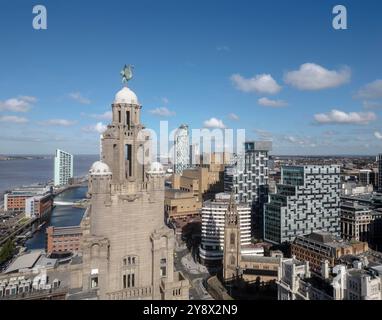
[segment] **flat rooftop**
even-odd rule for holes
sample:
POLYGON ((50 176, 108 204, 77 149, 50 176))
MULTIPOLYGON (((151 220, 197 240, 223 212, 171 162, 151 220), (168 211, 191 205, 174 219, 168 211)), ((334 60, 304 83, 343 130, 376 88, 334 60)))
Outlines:
POLYGON ((69 235, 76 234, 82 234, 82 230, 80 226, 71 226, 69 227, 54 227, 53 232, 53 236, 69 235))
POLYGON ((317 231, 305 236, 305 238, 324 243, 329 243, 335 241, 335 239, 333 235, 331 233, 319 231, 317 231))
POLYGON ((22 269, 28 269, 33 268, 33 267, 39 259, 44 252, 43 250, 36 250, 18 257, 17 257, 5 271, 4 273, 8 273, 17 272, 22 269))
POLYGON ((166 189, 165 190, 165 197, 168 196, 175 199, 177 198, 194 197, 193 192, 191 191, 187 191, 179 189, 175 189, 170 188, 166 189))
POLYGON ((279 264, 280 262, 280 258, 276 257, 258 256, 252 256, 242 255, 241 257, 241 261, 246 262, 264 263, 268 263, 279 264))
POLYGON ((305 240, 309 240, 334 248, 339 248, 343 247, 343 248, 351 246, 353 244, 361 243, 362 242, 353 240, 349 241, 346 241, 340 238, 336 237, 332 234, 327 232, 320 231, 316 231, 312 233, 304 236, 302 236, 296 237, 296 242, 299 242, 305 240))

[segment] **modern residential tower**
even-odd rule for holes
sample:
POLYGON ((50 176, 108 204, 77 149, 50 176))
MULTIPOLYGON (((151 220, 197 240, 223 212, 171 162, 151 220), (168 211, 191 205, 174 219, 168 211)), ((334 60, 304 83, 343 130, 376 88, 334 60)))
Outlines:
POLYGON ((54 160, 54 185, 56 186, 60 186, 68 184, 70 178, 73 178, 73 155, 61 150, 57 149, 56 154, 54 160))
POLYGON ((252 213, 252 224, 253 235, 258 239, 263 239, 263 208, 264 204, 267 200, 268 192, 268 170, 269 152, 272 148, 272 141, 252 141, 250 142, 245 142, 244 155, 237 155, 236 158, 235 164, 226 167, 224 174, 224 188, 225 192, 231 192, 232 188, 235 188, 234 192, 235 192, 236 201, 247 204, 251 207, 252 213))
POLYGON ((174 171, 176 174, 180 174, 186 169, 190 166, 190 158, 189 153, 190 149, 189 144, 189 127, 186 125, 182 125, 175 131, 174 142, 174 171))

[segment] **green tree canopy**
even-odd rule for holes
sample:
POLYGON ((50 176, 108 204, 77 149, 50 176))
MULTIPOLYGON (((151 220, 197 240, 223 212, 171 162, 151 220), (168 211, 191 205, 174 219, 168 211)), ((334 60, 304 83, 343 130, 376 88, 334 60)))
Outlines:
POLYGON ((6 261, 10 258, 12 257, 15 248, 14 244, 12 240, 8 240, 2 247, 0 250, 0 263, 2 263, 6 261))

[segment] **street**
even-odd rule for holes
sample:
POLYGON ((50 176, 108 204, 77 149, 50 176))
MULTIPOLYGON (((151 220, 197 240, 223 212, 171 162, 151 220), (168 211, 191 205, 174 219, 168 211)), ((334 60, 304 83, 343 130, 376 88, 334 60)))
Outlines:
POLYGON ((193 260, 190 252, 185 245, 176 243, 176 248, 174 254, 174 265, 176 271, 181 271, 185 277, 189 280, 191 285, 190 290, 190 300, 212 300, 212 297, 208 293, 206 289, 203 284, 203 280, 208 279, 209 275, 210 276, 206 268, 193 260))

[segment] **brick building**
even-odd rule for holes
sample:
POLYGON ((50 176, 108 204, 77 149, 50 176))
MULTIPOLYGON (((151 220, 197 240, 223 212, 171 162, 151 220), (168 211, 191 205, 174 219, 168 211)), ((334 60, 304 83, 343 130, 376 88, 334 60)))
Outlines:
POLYGON ((53 203, 51 188, 47 187, 36 186, 24 187, 12 190, 12 191, 4 195, 4 211, 12 211, 25 212, 27 216, 40 216, 51 210, 53 203))
POLYGON ((80 226, 64 227, 51 227, 53 226, 47 228, 46 232, 47 238, 46 244, 47 248, 46 247, 47 254, 58 253, 74 253, 80 250, 80 244, 82 236, 82 231, 80 226))
POLYGON ((360 254, 366 252, 369 248, 367 242, 360 242, 355 240, 351 241, 347 241, 334 237, 332 234, 324 232, 315 232, 305 236, 297 236, 291 246, 291 253, 299 260, 304 261, 308 261, 312 271, 319 271, 323 261, 327 260, 332 268, 338 259, 342 256, 351 254, 354 255, 360 254))

